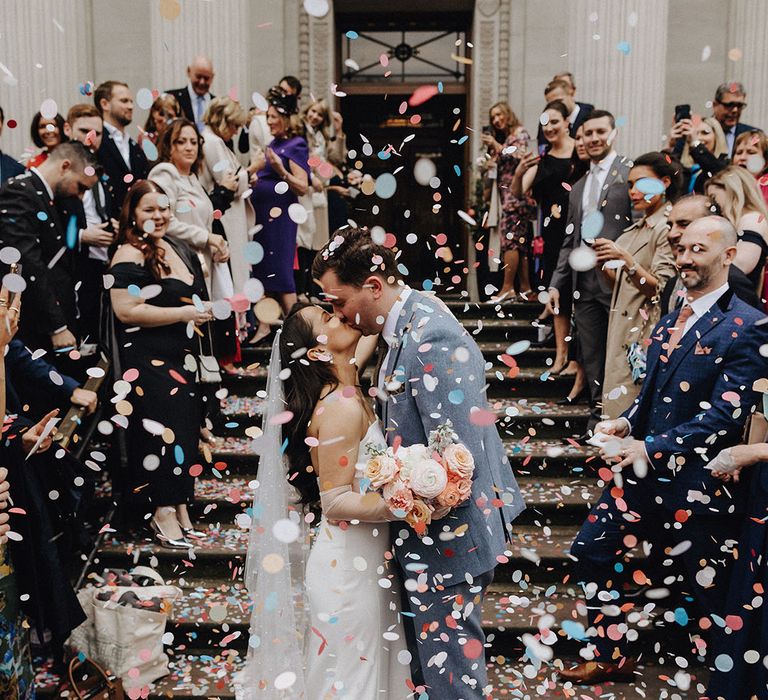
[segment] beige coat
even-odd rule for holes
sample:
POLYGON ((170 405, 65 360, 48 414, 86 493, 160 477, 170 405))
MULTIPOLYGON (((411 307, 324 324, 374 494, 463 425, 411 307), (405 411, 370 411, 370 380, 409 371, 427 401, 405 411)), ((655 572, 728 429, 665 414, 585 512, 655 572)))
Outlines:
POLYGON ((642 341, 650 337, 651 331, 661 316, 659 297, 667 281, 675 274, 674 257, 667 238, 668 226, 667 222, 668 208, 663 207, 657 212, 627 228, 616 241, 616 245, 628 251, 639 265, 651 272, 658 281, 658 295, 650 300, 627 278, 624 267, 618 270, 614 284, 607 337, 605 375, 603 386, 603 413, 612 419, 617 417, 630 406, 639 393, 640 386, 633 383, 631 372, 627 358, 627 350, 632 343, 642 341))
POLYGON ((230 249, 230 263, 235 293, 242 293, 243 287, 250 276, 251 267, 245 257, 245 246, 250 240, 249 233, 255 224, 255 214, 249 197, 242 198, 250 189, 248 174, 240 165, 235 155, 226 145, 207 125, 203 132, 204 143, 203 147, 204 161, 200 174, 200 183, 207 192, 212 192, 215 183, 219 183, 229 173, 235 173, 240 168, 238 175, 238 187, 231 205, 223 215, 221 220, 230 249))
POLYGON ((171 220, 168 228, 167 235, 183 241, 198 252, 204 265, 205 279, 209 294, 211 294, 211 278, 212 260, 208 240, 213 220, 213 205, 196 175, 182 176, 171 162, 163 162, 154 166, 149 174, 149 178, 161 187, 169 197, 171 213, 171 220))

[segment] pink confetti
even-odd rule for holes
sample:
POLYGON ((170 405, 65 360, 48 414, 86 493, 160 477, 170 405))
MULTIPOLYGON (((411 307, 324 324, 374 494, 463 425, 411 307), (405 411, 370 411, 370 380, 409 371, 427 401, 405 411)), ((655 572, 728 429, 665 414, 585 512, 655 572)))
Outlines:
POLYGON ((410 97, 408 102, 411 107, 415 107, 424 103, 439 93, 436 85, 423 85, 416 88, 410 97))
POLYGON ((287 423, 291 421, 293 417, 293 413, 290 411, 283 411, 273 417, 270 421, 270 425, 282 425, 287 423))

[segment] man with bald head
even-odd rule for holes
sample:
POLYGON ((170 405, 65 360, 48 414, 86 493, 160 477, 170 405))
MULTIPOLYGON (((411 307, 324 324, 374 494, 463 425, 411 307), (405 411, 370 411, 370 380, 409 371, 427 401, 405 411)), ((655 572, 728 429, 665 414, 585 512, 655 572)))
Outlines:
MULTIPOLYGON (((717 206, 706 196, 699 194, 689 194, 677 200, 670 212, 668 221, 670 227, 668 238, 671 247, 674 251, 682 235, 689 225, 695 221, 717 212, 717 206)), ((728 271, 728 282, 730 287, 739 298, 755 308, 762 309, 762 304, 751 281, 736 265, 730 265, 728 271)), ((685 289, 682 277, 678 275, 669 280, 662 292, 660 301, 663 315, 681 307, 685 296, 685 289)))
POLYGON ((187 75, 190 83, 185 87, 166 91, 175 97, 179 103, 184 116, 191 121, 195 122, 199 130, 203 130, 203 117, 207 108, 214 96, 210 91, 214 76, 213 64, 210 58, 202 55, 197 55, 187 67, 187 75))
MULTIPOLYGON (((737 298, 727 282, 736 250, 737 234, 731 223, 719 216, 704 216, 686 226, 675 246, 676 264, 686 292, 682 306, 662 318, 649 337, 646 378, 637 400, 619 419, 598 423, 596 430, 604 458, 620 478, 608 485, 571 546, 575 579, 585 586, 594 659, 561 672, 564 679, 592 684, 608 680, 632 680, 635 667, 634 633, 628 628, 625 616, 634 606, 625 599, 625 585, 637 567, 623 559, 630 548, 641 541, 663 555, 665 566, 677 565, 683 567, 683 589, 694 603, 683 605, 694 635, 699 633, 701 617, 722 616, 733 555, 730 551, 737 540, 745 512, 747 484, 729 484, 726 488, 706 467, 721 450, 741 442, 745 421, 759 400, 752 383, 767 375, 768 365, 759 349, 768 343, 768 324, 763 314, 737 298)), ((642 577, 653 587, 659 587, 671 571, 651 572, 646 569, 642 577)), ((640 608, 649 601, 637 600, 640 608)))

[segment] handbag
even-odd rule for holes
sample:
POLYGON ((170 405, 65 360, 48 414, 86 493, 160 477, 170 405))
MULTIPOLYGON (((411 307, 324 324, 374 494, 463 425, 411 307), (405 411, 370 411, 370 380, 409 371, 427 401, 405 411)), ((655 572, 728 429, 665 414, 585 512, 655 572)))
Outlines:
POLYGON ((234 294, 234 285, 232 275, 228 263, 224 262, 213 262, 211 268, 211 301, 216 301, 224 299, 230 299, 234 294))
POLYGON ((79 700, 124 700, 125 696, 121 679, 108 674, 103 668, 87 656, 82 661, 79 655, 72 658, 68 666, 67 677, 59 686, 57 690, 57 697, 67 697, 79 700))
MULTIPOLYGON (((178 587, 166 585, 158 573, 149 567, 136 567, 131 573, 144 575, 158 584, 150 586, 111 586, 107 588, 87 587, 78 592, 77 597, 87 617, 86 621, 74 630, 67 641, 67 646, 74 652, 83 654, 124 680, 126 687, 142 687, 168 674, 168 656, 164 653, 162 638, 165 632, 170 605, 182 593, 178 587), (165 609, 160 612, 117 604, 116 600, 102 601, 97 599, 98 594, 105 590, 111 591, 115 600, 129 590, 142 600, 158 597, 163 600, 165 609)), ((84 695, 83 698, 113 698, 112 695, 84 695)))
POLYGON ((198 342, 200 353, 198 357, 198 382, 205 384, 218 384, 222 382, 222 376, 219 364, 216 358, 213 354, 213 345, 210 322, 206 324, 210 353, 206 355, 203 351, 202 340, 198 334, 198 342))

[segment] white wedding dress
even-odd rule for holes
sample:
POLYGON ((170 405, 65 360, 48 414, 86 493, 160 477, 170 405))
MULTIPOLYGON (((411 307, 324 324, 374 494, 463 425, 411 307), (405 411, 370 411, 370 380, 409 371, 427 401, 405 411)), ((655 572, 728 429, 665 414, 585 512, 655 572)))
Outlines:
MULTIPOLYGON (((350 523, 345 529, 328 523, 323 516, 307 562, 305 583, 312 625, 305 649, 305 675, 308 700, 323 700, 341 698, 349 700, 403 700, 412 694, 405 682, 410 676, 409 659, 401 618, 400 583, 394 562, 384 559, 390 548, 389 523, 350 523)), ((353 490, 359 492, 359 485, 367 459, 365 447, 369 442, 387 446, 380 424, 377 420, 369 428, 359 447, 353 490)))

